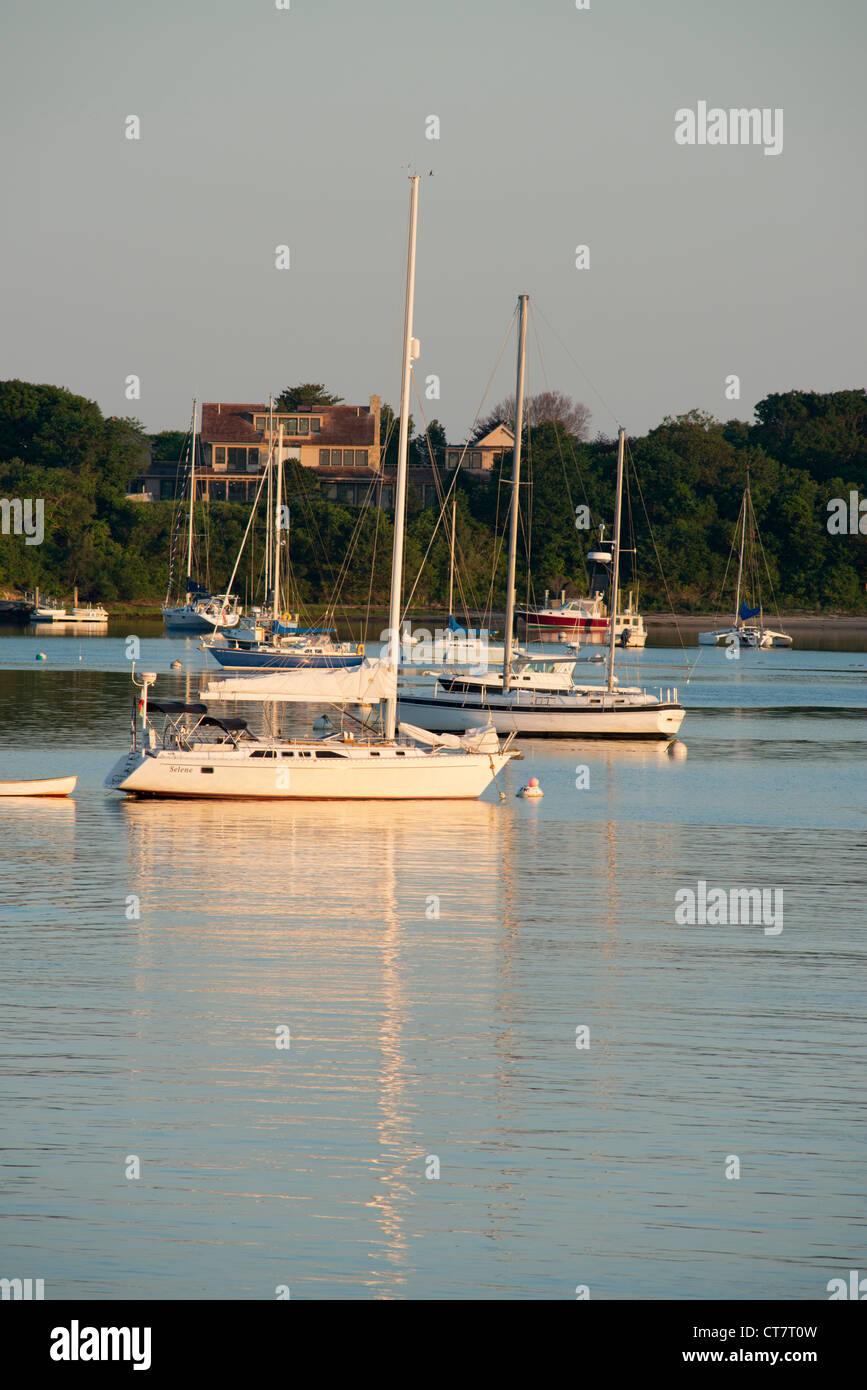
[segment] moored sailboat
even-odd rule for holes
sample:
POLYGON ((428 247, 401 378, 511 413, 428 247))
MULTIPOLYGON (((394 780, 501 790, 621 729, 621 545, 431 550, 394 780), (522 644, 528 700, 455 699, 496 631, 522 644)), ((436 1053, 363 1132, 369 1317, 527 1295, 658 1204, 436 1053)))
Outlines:
POLYGON ((607 676, 607 685, 578 685, 562 680, 562 672, 544 669, 557 663, 529 660, 514 668, 515 586, 526 342, 527 295, 520 295, 518 351, 504 655, 502 672, 439 677, 432 693, 405 690, 400 697, 401 715, 438 731, 462 731, 489 718, 498 733, 525 736, 636 739, 667 739, 675 736, 685 715, 675 690, 653 692, 637 687, 622 687, 614 672, 616 639, 625 430, 620 430, 618 448, 607 676))
POLYGON ((235 599, 230 594, 214 595, 192 578, 194 517, 196 493, 197 402, 194 399, 191 427, 190 462, 190 492, 187 548, 186 579, 182 602, 172 603, 172 572, 174 560, 174 539, 173 544, 167 595, 162 608, 163 620, 167 630, 188 633, 204 633, 235 627, 240 620, 240 610, 235 599))
POLYGON ((788 648, 792 647, 792 638, 789 634, 766 627, 764 623, 754 539, 759 537, 748 477, 739 515, 740 538, 734 614, 732 624, 724 628, 699 633, 698 642, 702 645, 717 645, 721 640, 730 647, 753 649, 788 648), (742 593, 751 584, 759 603, 751 607, 747 599, 742 599, 742 593))
MULTIPOLYGON (((396 695, 407 478, 408 430, 412 362, 420 354, 412 329, 419 175, 412 175, 401 403, 400 443, 395 491, 394 539, 389 614, 389 641, 385 660, 371 664, 370 678, 379 682, 378 699, 386 698, 385 737, 360 740, 347 731, 322 740, 255 737, 243 719, 224 719, 209 715, 207 705, 150 705, 167 718, 160 736, 148 717, 148 689, 156 678, 148 672, 139 684, 142 691, 134 718, 132 746, 106 778, 106 785, 138 797, 237 798, 287 801, 317 799, 477 799, 512 756, 486 729, 468 738, 445 740, 418 729, 403 729, 404 737, 398 740, 396 695)), ((318 690, 312 695, 322 703, 347 702, 333 687, 357 675, 357 671, 336 670, 315 672, 293 671, 237 678, 236 699, 311 699, 309 684, 315 676, 318 690), (273 682, 281 682, 281 694, 274 696, 273 682)), ((359 692, 353 689, 348 698, 355 702, 359 692)))

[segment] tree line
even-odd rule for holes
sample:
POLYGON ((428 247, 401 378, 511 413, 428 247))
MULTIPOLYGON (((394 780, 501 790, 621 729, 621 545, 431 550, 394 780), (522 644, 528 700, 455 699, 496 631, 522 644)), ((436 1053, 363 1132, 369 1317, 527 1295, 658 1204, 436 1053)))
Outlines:
MULTIPOLYGON (((829 532, 829 502, 867 490, 867 392, 848 390, 826 393, 792 391, 767 396, 756 408, 754 421, 721 421, 699 411, 665 419, 645 435, 629 438, 624 543, 637 570, 623 582, 638 588, 644 610, 706 611, 718 602, 747 477, 770 576, 766 605, 773 596, 782 611, 867 612, 867 535, 829 532)), ((146 504, 126 500, 129 483, 141 470, 141 446, 150 441, 157 457, 178 457, 184 433, 167 430, 149 438, 137 420, 104 417, 96 404, 56 386, 0 382, 0 498, 44 498, 46 535, 41 545, 27 545, 25 536, 0 533, 0 584, 9 595, 34 588, 66 595, 77 584, 83 597, 112 602, 162 600, 178 506, 165 500, 146 504)), ((558 393, 557 408, 531 407, 524 451, 518 597, 565 589, 569 595, 587 592, 586 554, 597 538, 596 526, 612 521, 616 444, 612 438, 585 439, 587 411, 558 393)), ((377 506, 359 509, 324 500, 314 474, 296 464, 287 469, 292 597, 315 615, 338 594, 339 605, 385 604, 388 592, 392 530, 390 514, 377 506)), ((456 481, 457 610, 503 609, 505 584, 505 524, 512 456, 505 454, 487 479, 461 471, 456 481)), ((442 609, 448 600, 449 538, 439 510, 410 488, 405 569, 416 608, 442 609)), ((250 514, 243 503, 197 504, 195 526, 201 574, 217 592, 227 582, 250 514)), ((436 462, 444 494, 453 481, 445 465, 445 432, 437 422, 412 439, 412 464, 436 462)), ((247 600, 257 598, 264 543, 264 518, 258 518, 234 587, 247 600)), ((398 421, 383 407, 384 483, 393 483, 398 421)), ((279 402, 321 403, 324 388, 308 384, 284 391, 279 402)), ((478 429, 507 414, 506 401, 478 429)))

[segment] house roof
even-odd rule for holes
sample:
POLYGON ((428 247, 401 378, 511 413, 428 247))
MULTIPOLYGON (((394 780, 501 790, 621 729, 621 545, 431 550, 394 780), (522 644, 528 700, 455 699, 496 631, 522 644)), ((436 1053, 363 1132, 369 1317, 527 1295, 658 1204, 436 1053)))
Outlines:
MULTIPOLYGON (((375 444, 376 418, 368 406, 354 406, 340 405, 318 408, 311 411, 299 412, 300 417, 314 415, 321 419, 321 429, 317 434, 309 436, 284 436, 284 443, 294 443, 300 440, 323 447, 371 447, 375 444)), ((268 414, 268 406, 260 403, 206 403, 202 407, 201 440, 207 444, 252 445, 262 444, 264 438, 263 433, 254 429, 253 416, 268 414)))

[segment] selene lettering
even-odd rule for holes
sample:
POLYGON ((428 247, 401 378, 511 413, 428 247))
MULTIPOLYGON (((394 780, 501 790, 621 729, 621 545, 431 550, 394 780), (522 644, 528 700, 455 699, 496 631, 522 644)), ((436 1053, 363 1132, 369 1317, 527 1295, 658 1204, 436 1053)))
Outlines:
POLYGON ((679 108, 675 114, 675 142, 681 145, 763 145, 765 156, 777 156, 783 151, 783 108, 757 108, 708 108, 707 101, 698 101, 695 112, 690 108, 679 108))
POLYGON ((72 1320, 69 1327, 55 1327, 51 1333, 50 1358, 56 1361, 132 1361, 134 1370, 148 1370, 151 1365, 151 1327, 80 1327, 78 1320, 72 1320))

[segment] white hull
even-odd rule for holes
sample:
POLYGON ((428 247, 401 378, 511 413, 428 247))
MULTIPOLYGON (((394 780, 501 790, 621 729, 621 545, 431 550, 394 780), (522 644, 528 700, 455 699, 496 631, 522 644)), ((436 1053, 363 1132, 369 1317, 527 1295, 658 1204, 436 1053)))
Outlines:
POLYGON ((529 737, 648 739, 673 738, 680 728, 685 712, 680 704, 646 699, 631 706, 605 693, 592 704, 589 699, 555 695, 547 696, 518 692, 514 699, 489 692, 484 703, 469 703, 458 695, 448 695, 399 697, 400 719, 419 724, 433 732, 461 732, 490 720, 499 735, 516 734, 529 737))
POLYGON ((362 800, 477 799, 509 760, 507 755, 380 745, 372 752, 370 745, 298 742, 289 753, 287 744, 182 750, 134 751, 119 760, 104 784, 132 795, 149 797, 293 801, 304 800, 362 800))
POLYGON ((700 645, 718 645, 721 640, 731 645, 736 643, 741 647, 754 649, 787 648, 792 647, 792 638, 787 634, 768 629, 754 627, 748 628, 732 627, 728 629, 698 633, 698 641, 700 645))
POLYGON ((69 795, 75 788, 77 781, 77 776, 64 778, 36 780, 14 782, 10 781, 0 782, 0 797, 13 796, 55 796, 64 797, 69 795))
POLYGON ((220 620, 219 612, 212 615, 202 612, 190 604, 179 608, 162 608, 163 623, 168 630, 201 633, 219 631, 237 626, 241 615, 229 612, 224 622, 220 620))

